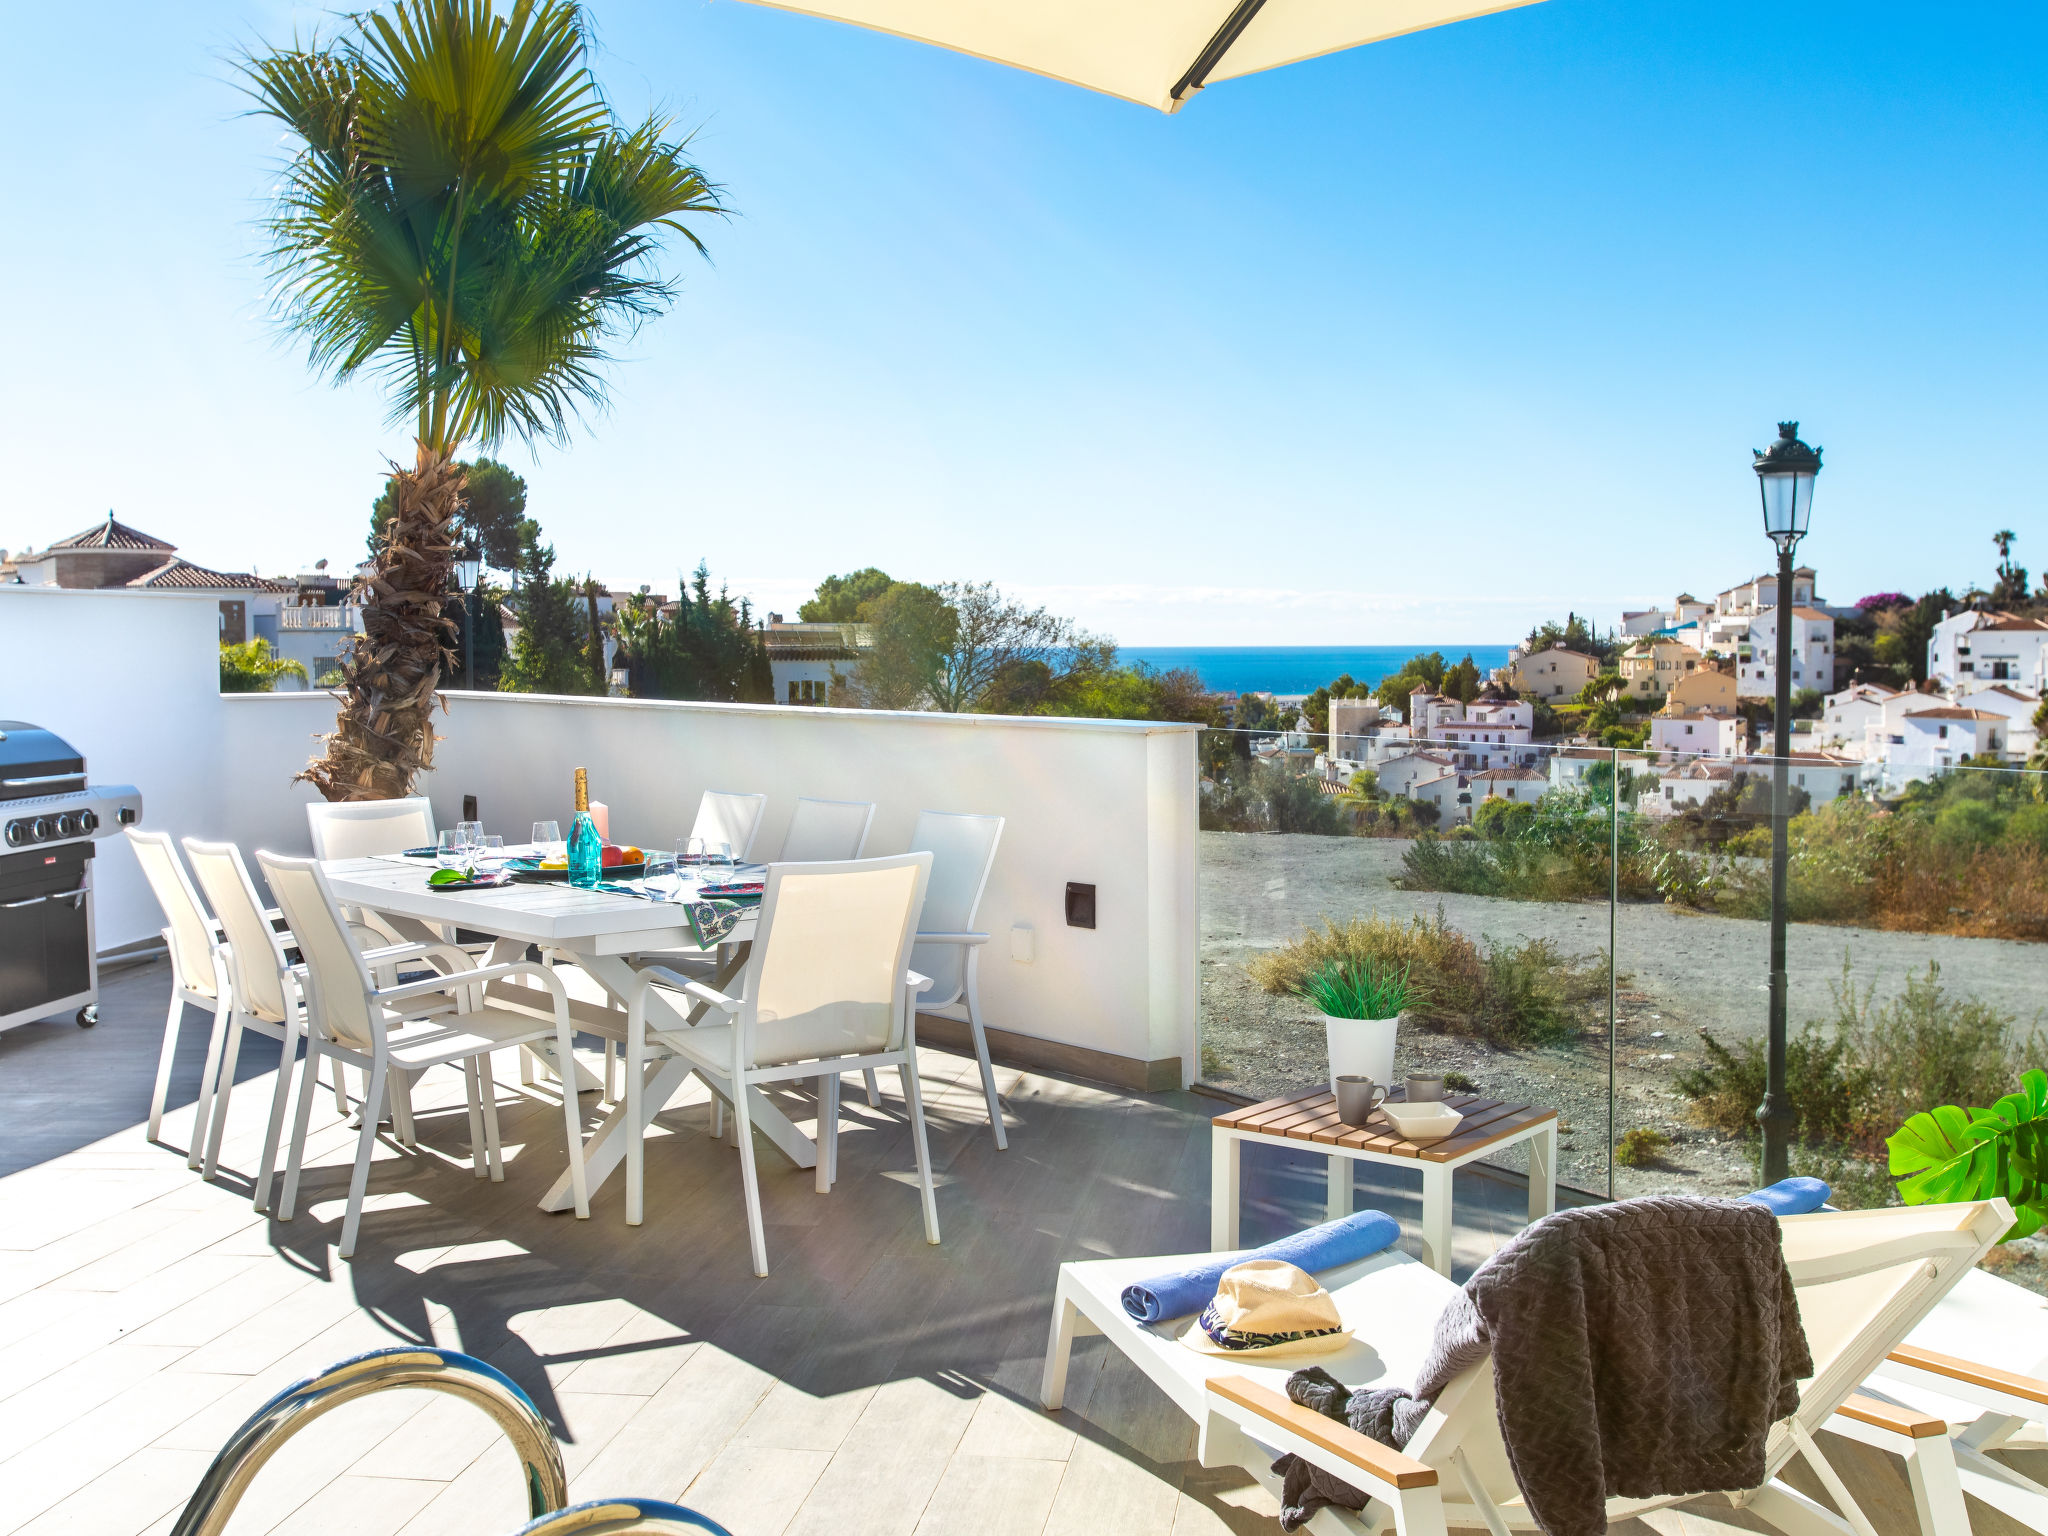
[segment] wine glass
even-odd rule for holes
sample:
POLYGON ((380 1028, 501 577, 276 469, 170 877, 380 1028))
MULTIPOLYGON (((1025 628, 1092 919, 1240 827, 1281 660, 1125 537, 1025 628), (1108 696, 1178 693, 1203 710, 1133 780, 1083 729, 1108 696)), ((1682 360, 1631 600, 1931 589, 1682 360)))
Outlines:
POLYGON ((537 859, 545 860, 560 857, 562 840, 559 825, 555 820, 533 822, 531 838, 534 855, 537 859))
POLYGON ((463 867, 468 861, 468 850, 464 833, 458 829, 441 831, 437 836, 436 858, 438 865, 443 869, 463 867))
POLYGON ((462 847, 474 847, 481 841, 483 834, 483 824, 479 821, 462 821, 457 823, 457 831, 461 838, 462 847))

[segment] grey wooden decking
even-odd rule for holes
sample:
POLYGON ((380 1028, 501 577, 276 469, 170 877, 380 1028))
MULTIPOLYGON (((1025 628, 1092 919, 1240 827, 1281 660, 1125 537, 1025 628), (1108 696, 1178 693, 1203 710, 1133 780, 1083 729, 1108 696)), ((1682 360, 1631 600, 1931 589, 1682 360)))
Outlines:
MULTIPOLYGON (((432 1074, 418 1097, 421 1154, 381 1150, 356 1261, 332 1257, 353 1136, 321 1101, 299 1219, 280 1224, 250 1210, 246 1189, 272 1082, 260 1059, 244 1068, 219 1183, 205 1185, 183 1164, 202 1021, 193 1015, 163 1147, 141 1134, 168 984, 161 962, 110 975, 100 1028, 45 1024, 0 1036, 0 1530, 124 1536, 167 1531, 215 1451, 251 1409, 295 1377, 361 1350, 426 1339, 488 1358, 531 1392, 563 1440, 573 1498, 635 1492, 682 1500, 746 1536, 806 1533, 1277 1532, 1270 1501, 1243 1477, 1195 1465, 1192 1426, 1099 1339, 1078 1348, 1064 1412, 1047 1416, 1033 1405, 1056 1265, 1064 1258, 1196 1250, 1206 1246, 1209 1100, 1181 1093, 1141 1096, 1003 1069, 1012 1148, 993 1150, 970 1061, 934 1051, 924 1055, 944 1244, 923 1243, 907 1135, 889 1097, 879 1113, 848 1095, 840 1183, 829 1197, 770 1151, 762 1159, 771 1276, 750 1275, 733 1152, 708 1140, 702 1093, 678 1103, 649 1149, 646 1225, 627 1229, 617 1180, 596 1195, 591 1221, 541 1214, 534 1202, 561 1167, 559 1108, 550 1092, 500 1084, 508 1173, 502 1186, 472 1179, 457 1075, 432 1074)), ((290 1443, 260 1476, 231 1529, 239 1535, 495 1536, 525 1518, 511 1457, 475 1410, 425 1393, 390 1393, 342 1408, 290 1443)), ((1321 1159, 1254 1147, 1246 1151, 1248 1242, 1315 1220, 1323 1205, 1321 1159)), ((1460 1176, 1456 1256, 1468 1268, 1518 1226, 1525 1195, 1511 1180, 1460 1176)), ((1415 1195, 1391 1171, 1357 1195, 1415 1223, 1415 1195)), ((1731 1512, 1656 1517, 1659 1532, 1748 1527, 1731 1512)), ((1861 1454, 1858 1486, 1904 1488, 1881 1456, 1861 1454)), ((1883 1500, 1886 1536, 1910 1529, 1898 1496, 1883 1500)))

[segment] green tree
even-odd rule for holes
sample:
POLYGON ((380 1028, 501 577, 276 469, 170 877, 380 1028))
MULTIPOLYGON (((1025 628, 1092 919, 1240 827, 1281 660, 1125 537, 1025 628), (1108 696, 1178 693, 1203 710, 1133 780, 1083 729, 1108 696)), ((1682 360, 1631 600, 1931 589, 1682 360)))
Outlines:
MULTIPOLYGON (((485 567, 506 572, 516 568, 520 551, 518 524, 524 520, 527 501, 527 482, 509 467, 488 457, 481 456, 460 466, 463 472, 462 504, 450 528, 450 543, 455 552, 476 551, 485 567)), ((381 539, 395 515, 395 481, 390 478, 372 505, 371 529, 367 541, 370 554, 375 557, 381 539)))
POLYGON ((471 440, 489 450, 507 433, 560 443, 580 409, 603 401, 607 340, 667 308, 675 288, 653 268, 666 233, 703 248, 684 218, 723 212, 717 193, 656 116, 628 130, 614 116, 588 67, 585 14, 572 0, 513 0, 502 16, 488 0, 402 0, 391 8, 348 17, 343 35, 244 56, 239 67, 258 113, 282 122, 293 145, 268 224, 270 272, 282 327, 307 341, 312 367, 342 383, 368 371, 386 386, 395 418, 414 430, 414 464, 393 473, 391 521, 368 583, 363 634, 344 663, 343 707, 323 758, 302 773, 330 800, 400 797, 431 762, 433 698, 449 659, 443 602, 465 478, 455 455, 471 440))
POLYGON ((954 643, 958 618, 940 591, 918 583, 898 583, 861 605, 862 620, 874 625, 871 645, 835 699, 861 707, 899 710, 929 708, 944 656, 954 643))
POLYGON ((1878 663, 1886 669, 1894 685, 1911 687, 1927 680, 1927 650, 1938 622, 1961 605, 1949 589, 1943 588, 1927 593, 1911 604, 1884 607, 1875 617, 1877 632, 1874 649, 1878 663))
POLYGON ((733 599, 725 586, 712 594, 708 566, 701 561, 681 593, 673 615, 663 615, 654 600, 644 593, 618 612, 617 627, 634 697, 731 702, 773 702, 774 689, 767 653, 747 599, 733 599))
POLYGON ((1375 695, 1381 704, 1400 711, 1404 720, 1408 718, 1410 696, 1417 691, 1437 692, 1441 689, 1448 666, 1441 652, 1433 652, 1410 658, 1399 671, 1382 680, 1375 690, 1375 695))
POLYGON ((1480 674, 1472 656, 1468 653, 1460 662, 1446 671, 1440 691, 1465 703, 1469 703, 1478 698, 1482 685, 1480 674))
POLYGON ((553 577, 554 549, 540 541, 538 524, 528 519, 521 526, 520 586, 513 602, 520 626, 509 655, 501 669, 500 691, 584 696, 601 690, 594 688, 586 654, 588 626, 580 582, 553 577))
POLYGON ((267 641, 259 637, 240 643, 221 643, 219 658, 219 691, 223 693, 252 693, 273 691, 277 677, 293 676, 303 683, 308 680, 307 670, 299 661, 275 657, 267 641))
POLYGON ((847 623, 863 621, 863 607, 881 597, 897 584, 879 568, 869 567, 844 575, 828 576, 819 586, 814 597, 800 606, 798 616, 801 621, 847 623))
POLYGON ((1584 617, 1569 612, 1564 625, 1549 621, 1533 627, 1525 643, 1526 650, 1532 654, 1561 643, 1569 649, 1594 657, 1603 663, 1611 662, 1623 648, 1619 638, 1611 631, 1603 637, 1584 617))

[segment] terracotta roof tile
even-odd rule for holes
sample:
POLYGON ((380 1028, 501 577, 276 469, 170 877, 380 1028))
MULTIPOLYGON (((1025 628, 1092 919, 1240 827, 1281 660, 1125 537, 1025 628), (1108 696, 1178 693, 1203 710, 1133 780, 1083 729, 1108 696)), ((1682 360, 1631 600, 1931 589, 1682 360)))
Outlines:
POLYGON ((106 549, 140 551, 152 550, 173 551, 176 546, 119 523, 110 513, 104 523, 93 528, 54 542, 47 548, 54 550, 106 549))

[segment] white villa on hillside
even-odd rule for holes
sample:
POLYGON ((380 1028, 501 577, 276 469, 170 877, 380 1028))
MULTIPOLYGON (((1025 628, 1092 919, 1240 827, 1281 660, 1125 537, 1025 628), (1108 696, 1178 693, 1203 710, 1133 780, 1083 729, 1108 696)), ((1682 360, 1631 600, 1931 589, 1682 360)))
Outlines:
POLYGON ((1647 745, 1653 753, 1678 755, 1682 757, 1707 756, 1726 758, 1739 754, 1744 747, 1745 728, 1743 720, 1728 711, 1693 710, 1662 713, 1652 718, 1647 745))
MULTIPOLYGON (((1792 610, 1792 688, 1795 693, 1806 687, 1824 691, 1834 687, 1834 617, 1812 606, 1795 606, 1792 610)), ((1736 646, 1738 695, 1746 697, 1775 697, 1777 609, 1763 609, 1748 617, 1746 638, 1736 646)))
POLYGON ((1971 757, 2002 754, 2010 734, 2010 722, 2004 714, 1990 710, 1929 702, 1903 713, 1896 726, 1885 732, 1881 753, 1866 752, 1866 758, 1879 757, 1885 763, 1887 784, 1892 786, 1932 776, 1971 757))
POLYGON ((2043 666, 2048 662, 2048 623, 2000 611, 1974 609, 1950 615, 1937 623, 1928 644, 1927 669, 1929 678, 1947 686, 1971 682, 2008 682, 2039 685, 2043 666))
POLYGON ((1816 733, 1816 745, 1857 757, 1864 757, 1870 729, 1904 713, 1904 707, 1895 703, 1909 696, 1883 685, 1865 682, 1855 684, 1827 696, 1823 715, 1816 733))

